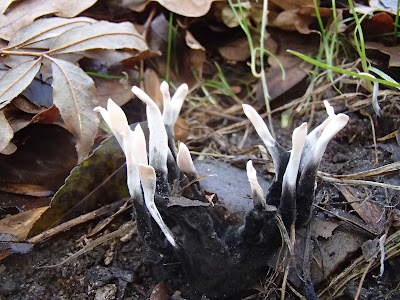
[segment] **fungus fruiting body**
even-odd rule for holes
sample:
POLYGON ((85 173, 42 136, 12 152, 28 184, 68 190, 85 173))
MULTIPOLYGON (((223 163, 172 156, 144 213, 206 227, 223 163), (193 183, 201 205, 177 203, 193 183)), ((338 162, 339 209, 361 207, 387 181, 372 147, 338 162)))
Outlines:
POLYGON ((288 233, 293 224, 301 226, 307 223, 311 215, 311 209, 314 198, 315 180, 316 172, 328 142, 346 125, 349 116, 342 114, 335 114, 332 107, 326 102, 328 118, 307 135, 307 123, 303 124, 294 130, 292 138, 292 151, 287 151, 273 138, 264 122, 255 109, 248 105, 243 104, 243 110, 267 148, 272 158, 276 174, 268 190, 263 191, 257 179, 257 175, 251 160, 247 162, 247 174, 253 201, 253 206, 239 222, 226 222, 207 201, 201 186, 201 181, 195 181, 201 175, 196 171, 187 146, 181 143, 176 154, 173 128, 188 90, 186 83, 180 86, 174 96, 170 97, 168 84, 163 82, 160 89, 163 96, 163 114, 149 96, 136 86, 131 91, 146 104, 149 133, 148 151, 142 129, 139 124, 132 132, 122 111, 110 98, 107 109, 97 108, 117 139, 126 156, 127 170, 127 182, 130 194, 133 199, 138 230, 145 244, 162 258, 172 258, 180 262, 190 286, 200 295, 204 294, 211 298, 229 297, 252 287, 266 269, 269 256, 282 245, 281 233, 276 220, 279 215, 288 233))

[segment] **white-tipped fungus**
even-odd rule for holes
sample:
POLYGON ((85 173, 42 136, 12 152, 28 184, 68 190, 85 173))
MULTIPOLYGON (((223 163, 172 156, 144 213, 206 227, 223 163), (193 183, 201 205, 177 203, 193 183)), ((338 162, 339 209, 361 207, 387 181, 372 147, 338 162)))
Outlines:
POLYGON ((293 131, 292 138, 292 150, 290 156, 283 179, 283 189, 285 186, 295 190, 296 186, 297 176, 299 168, 304 145, 306 140, 307 134, 307 123, 304 123, 298 127, 293 131))
POLYGON ((168 147, 168 136, 163 122, 163 118, 159 109, 155 102, 143 91, 137 87, 132 87, 132 92, 141 100, 146 103, 146 112, 148 121, 148 125, 150 133, 149 142, 149 164, 156 170, 166 179, 168 171, 167 168, 167 160, 169 148, 168 147))
POLYGON ((187 84, 182 84, 176 91, 172 98, 172 100, 170 96, 168 84, 165 81, 160 84, 160 89, 163 96, 163 120, 165 125, 172 127, 174 126, 179 115, 181 108, 186 97, 188 93, 188 88, 187 84))
POLYGON ((147 153, 146 146, 146 141, 144 133, 139 123, 135 128, 133 132, 134 157, 135 157, 138 164, 148 165, 147 153))
POLYGON ((198 177, 198 175, 193 163, 188 147, 183 143, 181 142, 179 145, 179 150, 177 156, 177 163, 178 167, 184 174, 189 175, 192 177, 198 177))
POLYGON ((261 187, 258 182, 255 168, 254 168, 251 160, 249 160, 246 165, 247 174, 249 182, 251 187, 254 206, 265 210, 266 204, 264 193, 261 187))
POLYGON ((243 110, 245 114, 252 124, 260 138, 261 138, 267 148, 270 149, 275 146, 275 140, 272 136, 267 126, 264 121, 254 108, 251 106, 246 104, 242 104, 243 110))
POLYGON ((112 132, 116 138, 126 157, 127 173, 127 183, 129 191, 131 197, 136 198, 139 200, 142 199, 142 196, 140 184, 140 179, 138 173, 138 165, 135 159, 134 150, 134 144, 133 133, 128 124, 126 116, 122 109, 111 99, 108 99, 107 106, 107 110, 101 107, 97 107, 93 110, 100 113, 112 132))
POLYGON ((163 220, 155 204, 154 200, 156 189, 156 175, 153 167, 145 165, 139 165, 139 171, 140 177, 142 184, 145 202, 145 204, 151 215, 158 225, 164 234, 167 239, 173 247, 176 247, 176 243, 172 233, 168 227, 163 220))
POLYGON ((328 124, 323 131, 321 135, 316 142, 315 146, 312 153, 313 158, 314 162, 319 163, 321 160, 327 146, 329 142, 338 132, 344 128, 350 118, 347 115, 343 114, 339 114, 334 116, 328 124))

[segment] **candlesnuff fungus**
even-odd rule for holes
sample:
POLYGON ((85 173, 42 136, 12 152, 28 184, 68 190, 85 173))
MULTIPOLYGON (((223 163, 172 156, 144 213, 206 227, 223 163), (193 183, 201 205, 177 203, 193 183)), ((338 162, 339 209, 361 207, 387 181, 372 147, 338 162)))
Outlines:
POLYGON ((182 142, 176 155, 173 128, 188 90, 187 84, 181 85, 171 100, 168 84, 164 81, 160 87, 163 98, 163 114, 149 96, 136 86, 131 91, 146 104, 149 133, 149 148, 146 152, 146 141, 140 124, 132 131, 122 110, 110 98, 106 109, 99 107, 94 109, 100 113, 119 143, 126 157, 127 169, 127 182, 130 194, 134 202, 138 230, 145 244, 163 259, 173 259, 180 262, 190 285, 199 295, 204 294, 212 298, 232 297, 256 284, 266 268, 270 255, 280 247, 282 242, 281 234, 275 218, 279 214, 288 233, 292 224, 301 226, 308 222, 314 197, 315 179, 317 170, 328 142, 345 126, 349 119, 347 115, 335 113, 329 103, 325 102, 328 118, 307 135, 307 123, 303 124, 294 130, 292 138, 292 151, 287 151, 272 137, 266 125, 255 109, 243 103, 244 112, 253 125, 272 157, 276 173, 268 191, 264 192, 258 183, 256 173, 251 160, 247 164, 247 173, 252 193, 253 206, 239 223, 227 222, 218 215, 213 207, 209 206, 199 182, 194 180, 199 176, 195 168, 188 149, 182 142), (182 189, 182 193, 171 194, 182 189), (179 202, 187 205, 175 205, 179 202))

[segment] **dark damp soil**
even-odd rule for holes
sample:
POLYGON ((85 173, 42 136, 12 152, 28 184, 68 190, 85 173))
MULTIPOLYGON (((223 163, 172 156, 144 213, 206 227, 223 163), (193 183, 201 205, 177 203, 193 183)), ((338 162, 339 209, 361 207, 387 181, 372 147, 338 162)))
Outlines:
MULTIPOLYGON (((65 265, 51 268, 38 268, 44 266, 57 264, 82 248, 82 238, 95 223, 87 223, 74 228, 34 247, 30 253, 22 255, 14 254, 0 261, 0 300, 7 299, 150 299, 158 300, 169 299, 194 299, 190 295, 179 271, 168 278, 165 285, 159 285, 158 294, 150 295, 163 274, 153 275, 151 269, 153 257, 147 253, 136 231, 128 241, 112 243, 108 242, 93 249, 65 265), (106 264, 104 259, 108 256, 112 257, 111 263, 106 264)), ((370 121, 359 114, 352 112, 350 123, 329 145, 320 168, 324 172, 339 174, 353 173, 376 167, 375 163, 375 152, 372 139, 370 121)), ((400 259, 394 258, 386 263, 384 276, 378 279, 374 276, 377 272, 370 273, 366 279, 359 299, 400 299, 399 285, 400 277, 400 259)), ((379 166, 400 160, 400 150, 395 138, 377 144, 379 166)), ((381 137, 399 128, 399 120, 396 118, 380 119, 375 122, 376 136, 381 137)), ((329 201, 345 202, 334 185, 319 180, 318 195, 329 192, 331 196, 329 201)), ((393 191, 384 191, 369 187, 375 199, 390 199, 395 206, 400 196, 393 191)), ((341 299, 353 299, 358 289, 358 281, 347 286, 341 299)), ((286 147, 290 146, 289 131, 279 130, 277 139, 286 147)), ((384 177, 385 182, 399 185, 399 175, 384 177)), ((279 299, 278 293, 270 293, 268 299, 279 299)), ((130 215, 126 214, 119 222, 129 221, 130 215)), ((297 299, 289 293, 287 299, 297 299)), ((259 296, 252 296, 252 299, 263 298, 259 296)), ((298 125, 305 120, 296 120, 298 125)), ((115 226, 109 230, 115 230, 119 227, 115 226)), ((347 206, 342 204, 343 209, 347 206)))

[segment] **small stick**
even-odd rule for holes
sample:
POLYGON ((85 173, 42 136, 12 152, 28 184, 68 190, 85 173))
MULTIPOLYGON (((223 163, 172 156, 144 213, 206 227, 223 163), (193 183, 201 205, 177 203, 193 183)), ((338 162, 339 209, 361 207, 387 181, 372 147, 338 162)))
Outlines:
POLYGON ((80 250, 59 263, 54 265, 50 265, 37 267, 38 269, 41 268, 47 268, 58 267, 67 263, 68 263, 77 258, 81 255, 94 249, 95 247, 115 238, 118 238, 123 236, 131 231, 134 227, 134 224, 131 220, 123 225, 118 229, 112 232, 102 236, 99 238, 93 241, 80 250))
POLYGON ((49 229, 27 240, 27 242, 35 244, 46 240, 50 238, 59 233, 64 232, 70 229, 75 226, 86 222, 108 213, 118 208, 123 205, 126 200, 127 199, 123 199, 116 202, 102 207, 96 210, 80 216, 57 226, 49 229))

